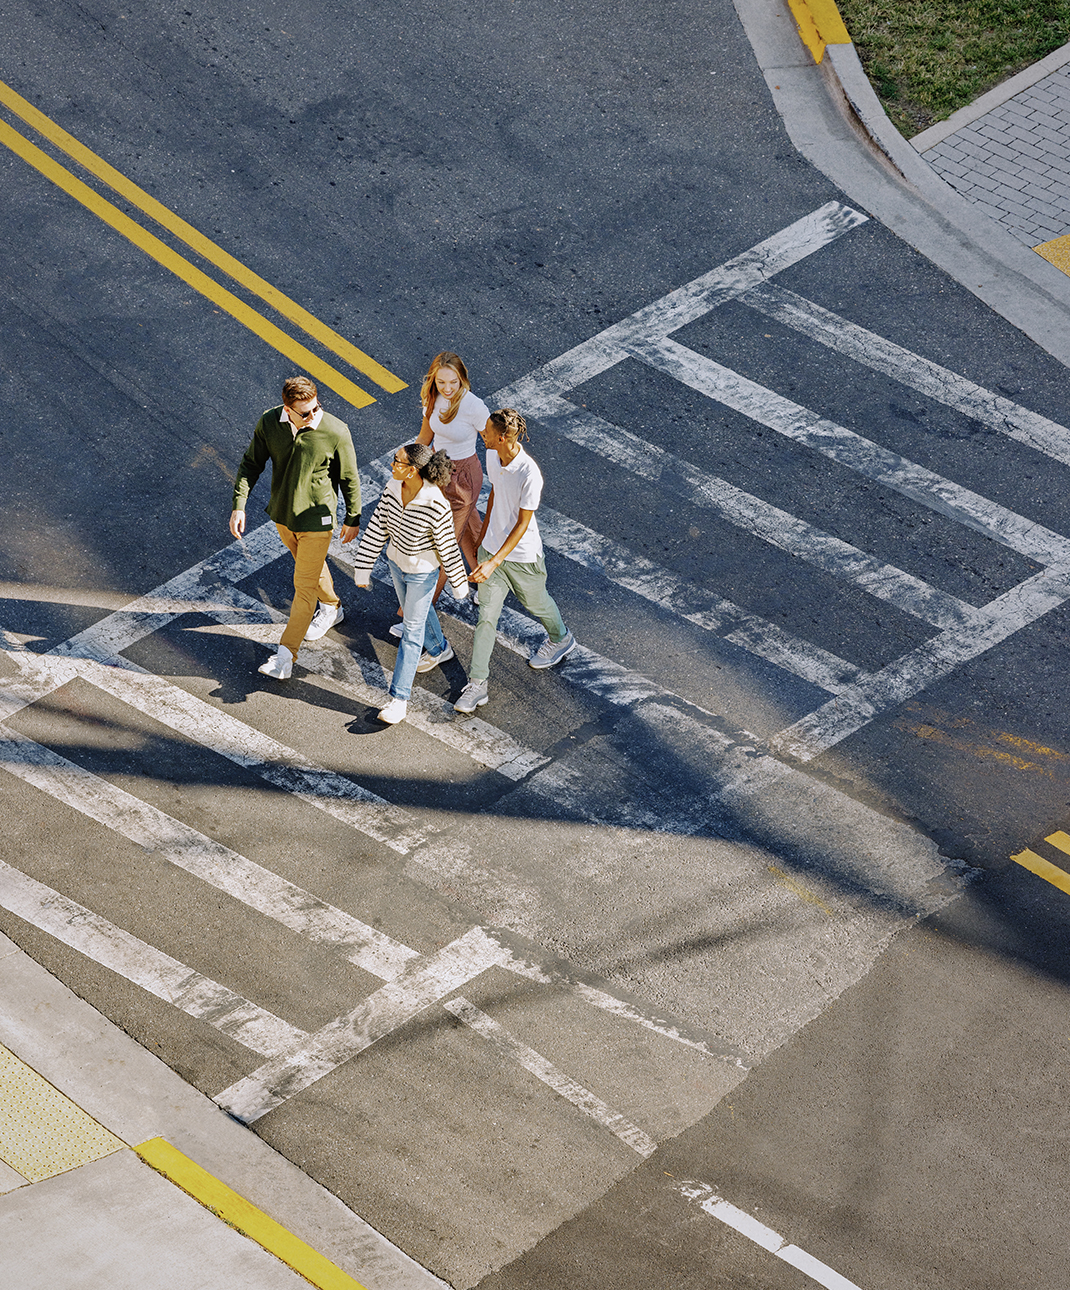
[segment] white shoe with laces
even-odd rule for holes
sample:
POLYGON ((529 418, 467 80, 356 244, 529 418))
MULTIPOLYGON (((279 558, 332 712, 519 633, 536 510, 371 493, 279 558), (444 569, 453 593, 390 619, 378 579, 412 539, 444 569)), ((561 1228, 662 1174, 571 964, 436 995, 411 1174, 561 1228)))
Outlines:
POLYGON ((326 632, 344 620, 344 612, 340 604, 332 606, 320 603, 311 621, 305 637, 306 640, 317 640, 324 636, 326 632))
POLYGON ((262 674, 275 680, 286 680, 290 678, 292 670, 293 655, 289 649, 280 645, 276 654, 257 669, 262 674))
POLYGON ((391 698, 389 702, 379 711, 378 718, 386 724, 397 724, 404 720, 407 712, 407 701, 391 698))

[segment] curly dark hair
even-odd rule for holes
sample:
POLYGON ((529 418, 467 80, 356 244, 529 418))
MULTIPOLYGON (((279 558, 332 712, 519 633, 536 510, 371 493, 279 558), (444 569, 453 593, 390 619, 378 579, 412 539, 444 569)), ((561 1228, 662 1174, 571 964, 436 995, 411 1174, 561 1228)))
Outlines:
POLYGON ((401 450, 410 465, 414 467, 422 478, 435 485, 441 487, 450 482, 452 474, 452 462, 445 450, 433 451, 430 445, 415 442, 404 446, 401 450))

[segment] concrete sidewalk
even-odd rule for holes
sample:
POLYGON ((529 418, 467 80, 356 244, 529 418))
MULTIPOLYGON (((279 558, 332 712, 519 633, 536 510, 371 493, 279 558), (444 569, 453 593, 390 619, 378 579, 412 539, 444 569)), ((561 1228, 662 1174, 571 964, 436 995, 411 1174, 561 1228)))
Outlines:
POLYGON ((326 1191, 61 984, 4 936, 0 938, 0 1283, 11 1290, 305 1290, 310 1282, 326 1290, 440 1290, 444 1283, 420 1267, 326 1191))

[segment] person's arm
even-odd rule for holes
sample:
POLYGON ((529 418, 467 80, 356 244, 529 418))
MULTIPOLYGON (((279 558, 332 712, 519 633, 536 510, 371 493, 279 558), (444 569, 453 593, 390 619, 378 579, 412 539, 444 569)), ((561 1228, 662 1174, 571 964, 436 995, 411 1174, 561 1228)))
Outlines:
POLYGON ((468 585, 464 562, 457 542, 450 510, 446 507, 431 526, 430 533, 432 547, 438 557, 441 569, 445 572, 453 596, 458 601, 466 599, 468 595, 468 585))
POLYGON ((263 430, 263 416, 258 422, 251 441, 240 463, 235 481, 229 527, 233 537, 241 539, 245 530, 245 504, 249 494, 257 481, 269 458, 269 454, 263 430))
POLYGON ((388 503, 388 493, 384 490, 354 555, 354 579, 357 587, 366 588, 370 585, 371 573, 379 554, 389 537, 389 531, 386 519, 386 510, 388 503))
POLYGON ((430 422, 428 412, 425 407, 423 414, 421 429, 417 438, 416 442, 423 444, 430 445, 433 443, 433 431, 430 422))
POLYGON ((337 455, 339 471, 338 490, 341 494, 345 505, 346 511, 340 531, 341 544, 346 544, 358 536, 361 513, 361 490, 359 472, 350 434, 347 427, 340 440, 337 455))
POLYGON ((484 582, 501 563, 505 561, 524 535, 534 514, 534 510, 519 508, 518 519, 502 546, 495 554, 479 564, 469 575, 469 580, 478 583, 484 582))

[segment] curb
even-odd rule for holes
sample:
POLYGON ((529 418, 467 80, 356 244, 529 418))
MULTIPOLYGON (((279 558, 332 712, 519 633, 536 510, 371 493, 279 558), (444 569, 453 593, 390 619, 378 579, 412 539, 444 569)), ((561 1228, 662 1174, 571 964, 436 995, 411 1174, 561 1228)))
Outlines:
POLYGON ((162 1137, 157 1137, 132 1148, 138 1157, 225 1222, 269 1252, 320 1290, 365 1290, 364 1286, 247 1200, 175 1148, 162 1137))

